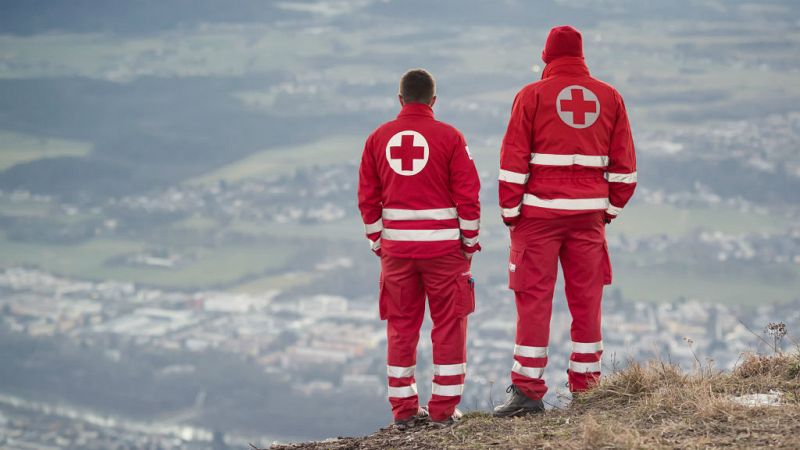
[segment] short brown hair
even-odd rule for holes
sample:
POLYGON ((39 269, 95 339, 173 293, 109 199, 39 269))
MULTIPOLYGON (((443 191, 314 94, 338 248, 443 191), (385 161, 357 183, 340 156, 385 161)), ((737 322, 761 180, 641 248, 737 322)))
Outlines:
POLYGON ((426 70, 420 68, 408 70, 401 78, 400 83, 399 92, 403 97, 404 102, 409 103, 420 103, 429 104, 435 95, 435 81, 432 75, 426 70))

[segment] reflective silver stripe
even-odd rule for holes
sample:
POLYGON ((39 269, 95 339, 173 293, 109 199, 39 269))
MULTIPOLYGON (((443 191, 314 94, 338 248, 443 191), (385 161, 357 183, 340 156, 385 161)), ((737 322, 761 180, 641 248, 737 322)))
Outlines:
POLYGON ((603 343, 602 341, 590 343, 586 343, 576 342, 572 341, 572 352, 577 353, 592 354, 603 350, 603 343))
POLYGON ((382 238, 390 240, 403 241, 432 241, 455 240, 460 240, 460 229, 455 228, 453 229, 426 230, 413 230, 391 229, 387 228, 382 231, 382 238))
POLYGON ((511 208, 501 208, 501 212, 503 217, 511 218, 519 215, 522 204, 522 201, 520 204, 515 207, 511 208))
POLYGON ((448 396, 458 396, 462 395, 464 386, 463 384, 455 385, 441 385, 434 382, 432 384, 432 388, 431 395, 448 396))
POLYGON ((570 199, 541 199, 532 194, 525 194, 522 202, 526 205, 552 209, 569 210, 600 210, 609 208, 609 200, 606 198, 592 198, 570 199))
POLYGON ((366 234, 370 234, 381 231, 383 227, 382 219, 378 219, 376 222, 369 224, 365 224, 365 232, 366 234))
POLYGON ((404 398, 411 397, 417 395, 417 388, 416 383, 412 383, 410 386, 396 387, 388 386, 388 397, 397 398, 404 398))
POLYGON ((460 229, 465 230, 472 230, 476 231, 480 229, 480 219, 471 220, 463 219, 460 216, 458 219, 460 229))
POLYGON ((499 180, 517 184, 525 184, 528 180, 530 173, 521 173, 500 169, 499 174, 499 180))
POLYGON ((381 241, 380 238, 379 238, 374 241, 368 239, 368 242, 369 240, 371 250, 377 250, 379 249, 381 245, 381 241))
POLYGON ((387 366, 387 375, 394 378, 413 377, 415 372, 415 366, 404 367, 396 366, 387 366))
POLYGON ((477 236, 476 237, 470 238, 462 237, 462 243, 467 246, 470 247, 474 246, 478 243, 479 239, 477 236))
POLYGON ((516 344, 514 348, 514 355, 525 357, 536 358, 543 358, 548 356, 547 347, 539 347, 525 346, 516 344))
POLYGON ((618 215, 622 212, 623 208, 614 206, 614 205, 609 204, 608 208, 606 210, 608 214, 614 215, 618 215))
POLYGON ((413 210, 415 209, 398 209, 384 208, 382 211, 382 215, 383 219, 390 220, 440 220, 457 219, 457 212, 455 207, 451 208, 427 209, 413 210))
POLYGON ((592 167, 604 167, 608 166, 608 156, 594 156, 579 154, 573 154, 565 155, 555 154, 533 153, 530 162, 531 164, 553 166, 565 166, 578 165, 592 167))
POLYGON ((461 363, 459 364, 441 365, 435 364, 433 365, 434 375, 443 376, 449 376, 466 374, 466 363, 461 363))
POLYGON ((637 172, 627 173, 612 173, 608 172, 606 175, 606 179, 610 182, 628 183, 628 184, 637 182, 637 172))
POLYGON ((522 366, 518 361, 515 361, 513 366, 511 370, 516 373, 529 378, 534 378, 538 379, 541 378, 544 372, 544 368, 538 368, 522 366))
POLYGON ((596 362, 586 363, 581 362, 569 361, 569 367, 570 371, 580 373, 588 373, 601 372, 601 361, 596 362))

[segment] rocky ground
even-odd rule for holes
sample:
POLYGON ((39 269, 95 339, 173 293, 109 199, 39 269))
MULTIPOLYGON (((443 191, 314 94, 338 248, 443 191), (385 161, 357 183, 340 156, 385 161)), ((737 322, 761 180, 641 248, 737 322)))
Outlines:
POLYGON ((723 373, 701 365, 689 373, 665 362, 651 362, 645 365, 635 364, 605 378, 597 388, 573 401, 569 407, 534 416, 507 420, 492 419, 487 413, 469 413, 454 427, 439 429, 424 425, 408 431, 400 431, 388 428, 365 437, 343 437, 321 441, 285 445, 275 444, 271 449, 292 450, 330 449, 336 450, 369 449, 517 449, 544 448, 572 449, 601 448, 755 448, 759 447, 800 448, 800 352, 770 356, 746 356, 733 372, 723 373))

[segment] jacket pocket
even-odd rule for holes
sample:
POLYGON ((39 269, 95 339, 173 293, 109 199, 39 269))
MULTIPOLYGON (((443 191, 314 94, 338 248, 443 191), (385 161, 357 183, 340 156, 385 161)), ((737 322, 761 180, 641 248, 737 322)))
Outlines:
POLYGON ((466 273, 458 276, 456 281, 457 295, 456 314, 457 312, 458 317, 466 317, 475 310, 475 302, 474 279, 470 273, 466 273))
POLYGON ((522 265, 525 250, 524 248, 520 249, 511 248, 510 253, 508 267, 508 274, 509 278, 508 285, 509 289, 516 291, 520 291, 524 289, 524 271, 522 265))
POLYGON ((396 306, 400 301, 402 292, 401 287, 386 283, 382 278, 379 283, 379 315, 381 320, 386 320, 392 316, 396 316, 398 312, 396 306))
POLYGON ((603 268, 602 266, 603 273, 603 285, 610 285, 612 282, 612 269, 608 247, 607 241, 603 243, 603 268))

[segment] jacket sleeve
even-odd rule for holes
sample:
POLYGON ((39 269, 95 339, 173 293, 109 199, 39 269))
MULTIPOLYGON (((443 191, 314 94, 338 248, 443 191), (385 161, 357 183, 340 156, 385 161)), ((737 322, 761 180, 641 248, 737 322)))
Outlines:
POLYGON ((359 170, 358 201, 358 205, 365 228, 366 236, 370 243, 371 249, 378 254, 380 250, 380 238, 383 227, 381 216, 382 216, 382 185, 377 166, 372 149, 372 143, 373 139, 371 135, 366 141, 359 170))
POLYGON ((462 243, 462 250, 467 253, 473 253, 480 250, 480 246, 478 242, 478 237, 480 226, 480 203, 479 198, 480 182, 476 167, 470 154, 464 137, 458 132, 458 138, 450 162, 450 190, 452 198, 456 206, 462 243))
POLYGON ((527 182, 530 175, 530 163, 533 134, 533 124, 536 107, 536 97, 534 92, 523 90, 515 97, 506 133, 503 139, 500 155, 499 188, 499 198, 502 220, 507 225, 514 225, 519 218, 527 182))
POLYGON ((606 218, 607 222, 617 217, 633 195, 637 183, 636 160, 634 145, 624 101, 617 92, 617 115, 610 142, 608 171, 606 175, 609 185, 609 206, 606 212, 606 218))

